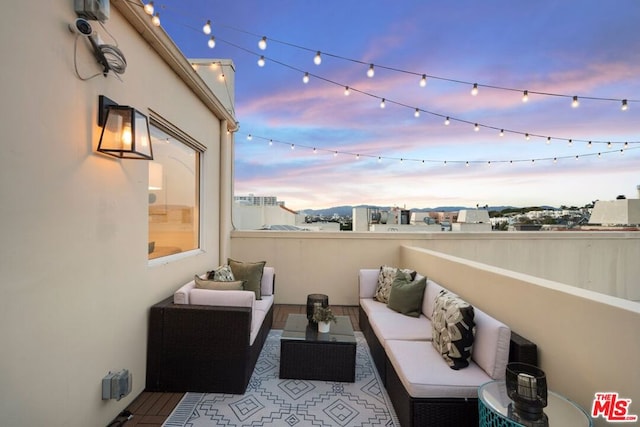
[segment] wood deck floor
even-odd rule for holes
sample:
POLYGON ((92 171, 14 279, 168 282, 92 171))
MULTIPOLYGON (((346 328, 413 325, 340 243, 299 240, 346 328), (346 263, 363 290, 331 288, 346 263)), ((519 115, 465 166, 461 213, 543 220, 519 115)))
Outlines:
MULTIPOLYGON (((168 393, 148 392, 144 391, 125 409, 134 416, 128 421, 124 416, 116 418, 113 422, 109 424, 109 427, 131 427, 135 426, 146 427, 160 427, 183 397, 184 393, 168 393)), ((274 319, 272 329, 283 329, 288 314, 293 313, 303 314, 306 313, 306 306, 302 305, 274 305, 274 319)), ((359 331, 358 310, 358 306, 331 306, 336 315, 345 315, 350 317, 354 331, 359 331)))

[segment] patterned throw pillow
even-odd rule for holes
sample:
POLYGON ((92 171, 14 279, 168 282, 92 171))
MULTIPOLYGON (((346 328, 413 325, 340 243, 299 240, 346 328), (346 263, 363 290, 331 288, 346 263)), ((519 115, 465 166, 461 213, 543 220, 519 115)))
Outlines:
POLYGON ((211 271, 207 272, 207 279, 211 280, 218 281, 226 282, 235 281, 235 278, 231 269, 229 265, 222 265, 211 271))
POLYGON ((472 306, 454 294, 443 289, 437 297, 432 320, 433 336, 433 345, 440 353, 452 369, 458 370, 468 366, 471 356, 475 333, 474 310, 472 306))
MULTIPOLYGON (((395 278, 398 268, 384 265, 380 267, 377 286, 374 295, 374 299, 378 301, 383 303, 388 304, 391 287, 395 278)), ((411 275, 411 280, 414 280, 416 272, 409 269, 402 269, 402 271, 411 275)))

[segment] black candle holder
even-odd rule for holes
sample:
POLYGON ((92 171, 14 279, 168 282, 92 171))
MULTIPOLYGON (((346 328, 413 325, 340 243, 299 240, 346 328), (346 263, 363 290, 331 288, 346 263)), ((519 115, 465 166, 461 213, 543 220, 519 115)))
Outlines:
POLYGON ((326 308, 329 304, 328 300, 328 296, 323 294, 309 294, 307 297, 307 302, 306 313, 309 324, 317 324, 313 320, 313 316, 316 304, 326 308))
POLYGON ((518 362, 508 363, 506 370, 506 383, 507 395, 514 402, 509 407, 509 417, 528 427, 544 427, 548 426, 548 418, 543 410, 547 405, 547 388, 546 375, 542 370, 535 366, 518 362))

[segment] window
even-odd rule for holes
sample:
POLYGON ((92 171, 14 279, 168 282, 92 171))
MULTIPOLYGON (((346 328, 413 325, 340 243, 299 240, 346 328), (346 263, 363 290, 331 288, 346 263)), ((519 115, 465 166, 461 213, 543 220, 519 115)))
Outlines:
POLYGON ((150 129, 153 147, 154 160, 149 162, 149 260, 196 249, 200 247, 199 205, 200 157, 205 148, 159 118, 152 115, 150 129))

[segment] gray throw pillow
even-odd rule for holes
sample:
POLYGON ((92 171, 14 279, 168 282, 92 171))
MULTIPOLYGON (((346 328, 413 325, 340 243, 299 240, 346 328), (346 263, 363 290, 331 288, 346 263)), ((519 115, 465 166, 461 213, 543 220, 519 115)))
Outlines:
POLYGON ((202 279, 197 275, 195 275, 194 278, 196 288, 214 290, 243 290, 244 281, 216 281, 212 280, 202 279))
POLYGON ((236 280, 241 280, 245 281, 244 289, 254 291, 257 300, 261 300, 261 284, 263 273, 263 271, 266 261, 254 262, 243 262, 234 260, 229 258, 228 263, 236 280))
POLYGON ((424 293, 426 286, 426 276, 412 282, 410 274, 401 270, 398 270, 392 284, 389 296, 388 307, 397 312, 413 317, 419 317, 421 313, 422 304, 424 293))

